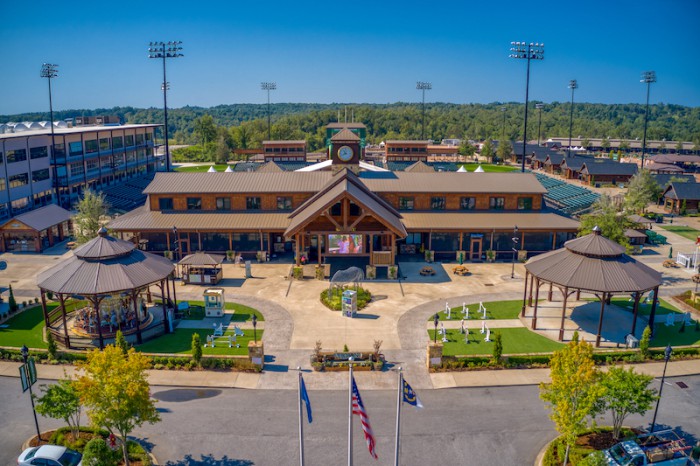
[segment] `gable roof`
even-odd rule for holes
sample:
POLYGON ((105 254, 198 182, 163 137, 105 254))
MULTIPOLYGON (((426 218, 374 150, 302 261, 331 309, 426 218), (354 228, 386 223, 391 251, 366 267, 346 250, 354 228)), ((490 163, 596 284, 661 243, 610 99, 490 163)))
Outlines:
POLYGON ((259 168, 255 172, 262 173, 266 173, 281 172, 285 171, 278 164, 273 161, 271 161, 264 164, 259 168))
POLYGON ((5 222, 5 224, 15 221, 18 221, 31 228, 37 231, 41 231, 58 224, 70 220, 71 216, 70 212, 55 204, 51 204, 14 217, 5 222))
POLYGON ((347 128, 344 128, 330 138, 331 141, 360 141, 360 137, 347 128))
POLYGON ((700 200, 700 183, 681 183, 673 182, 668 186, 664 192, 664 197, 681 200, 700 200))
POLYGON ((419 161, 405 168, 405 172, 424 173, 434 173, 435 169, 421 161, 419 161))
POLYGON ((691 174, 679 174, 663 173, 653 174, 652 172, 651 176, 662 189, 665 189, 670 183, 672 179, 676 180, 680 183, 683 182, 696 183, 695 177, 691 174))
MULTIPOLYGON (((572 170, 577 171, 581 169, 584 163, 591 162, 595 161, 594 157, 578 156, 567 156, 562 159, 561 165, 566 167, 568 169, 572 170)), ((606 163, 604 162, 596 162, 599 163, 606 163)))
POLYGON ((638 172, 638 165, 634 163, 598 163, 584 162, 580 172, 591 175, 610 175, 631 176, 638 172))
POLYGON ((359 179, 354 173, 347 169, 343 169, 335 175, 333 179, 325 187, 290 214, 291 221, 284 236, 291 236, 315 218, 324 210, 332 205, 345 195, 351 197, 355 202, 371 212, 372 216, 385 225, 401 237, 405 237, 407 233, 401 221, 401 214, 377 195, 371 192, 359 179))
POLYGON ((547 157, 545 161, 545 165, 549 164, 550 165, 560 165, 563 161, 565 157, 563 154, 556 153, 552 153, 547 156, 547 157))

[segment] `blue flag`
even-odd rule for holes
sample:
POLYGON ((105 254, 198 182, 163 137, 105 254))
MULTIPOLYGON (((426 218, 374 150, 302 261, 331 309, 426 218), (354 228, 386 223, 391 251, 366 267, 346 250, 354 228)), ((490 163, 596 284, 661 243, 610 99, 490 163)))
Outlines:
POLYGON ((304 377, 300 377, 301 381, 300 390, 300 394, 301 400, 305 403, 307 412, 308 422, 312 424, 312 410, 309 399, 308 395, 303 378, 304 377))
POLYGON ((423 408, 423 406, 417 395, 410 385, 409 385, 404 378, 403 383, 403 401, 418 408, 423 408))

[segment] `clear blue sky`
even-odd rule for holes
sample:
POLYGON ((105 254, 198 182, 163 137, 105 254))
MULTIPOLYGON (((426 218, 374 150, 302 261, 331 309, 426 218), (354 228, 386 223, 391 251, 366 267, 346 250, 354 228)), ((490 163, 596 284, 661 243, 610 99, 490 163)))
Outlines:
POLYGON ((48 110, 47 81, 38 77, 42 61, 60 64, 60 77, 54 81, 54 109, 124 106, 162 106, 160 61, 146 59, 149 40, 182 40, 185 57, 168 61, 169 107, 267 102, 260 81, 277 81, 278 90, 272 92, 272 102, 367 103, 415 102, 421 99, 414 82, 429 81, 434 85, 425 100, 461 103, 505 101, 524 102, 526 60, 508 59, 510 41, 545 42, 545 60, 532 63, 530 99, 548 102, 569 100, 568 80, 578 79, 577 102, 644 103, 646 87, 639 82, 641 71, 655 70, 659 81, 651 89, 651 103, 664 102, 700 107, 700 26, 700 0, 520 1, 328 1, 180 1, 160 2, 50 1, 3 1, 0 34, 2 72, 0 76, 0 114, 48 110))

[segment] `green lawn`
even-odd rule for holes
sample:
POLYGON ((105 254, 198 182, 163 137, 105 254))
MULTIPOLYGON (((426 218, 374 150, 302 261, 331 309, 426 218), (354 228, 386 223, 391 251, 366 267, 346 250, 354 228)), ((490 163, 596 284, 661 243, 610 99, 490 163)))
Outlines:
MULTIPOLYGON (((211 165, 201 165, 195 166, 179 167, 175 168, 175 171, 180 172, 207 172, 211 166, 211 165)), ((214 166, 217 171, 221 172, 225 171, 227 164, 215 164, 214 166)))
MULTIPOLYGON (((174 333, 165 335, 135 347, 139 351, 149 353, 160 353, 191 354, 191 346, 192 336, 195 332, 199 333, 203 346, 206 342, 206 336, 212 334, 212 330, 198 329, 176 329, 174 333)), ((244 336, 237 337, 236 343, 240 345, 240 348, 229 348, 227 342, 221 338, 216 342, 217 347, 211 348, 203 348, 203 355, 248 355, 248 342, 253 340, 253 330, 243 330, 244 336)), ((262 338, 263 330, 257 330, 257 337, 258 341, 262 338)), ((224 335, 233 335, 233 330, 224 335)))
MULTIPOLYGON (((485 335, 480 333, 480 327, 469 328, 469 345, 465 341, 465 335, 461 334, 459 329, 447 329, 447 337, 449 342, 444 344, 443 354, 448 356, 457 355, 491 355, 493 350, 495 334, 499 332, 502 336, 503 354, 536 353, 551 352, 562 348, 563 344, 551 340, 535 333, 525 328, 512 328, 494 329, 491 333, 491 343, 484 342, 485 335)), ((434 335, 434 330, 428 330, 429 335, 432 342, 434 335)), ((440 341, 441 335, 437 335, 440 341)))
POLYGON ((655 347, 666 347, 669 343, 673 346, 696 345, 700 345, 700 331, 695 331, 695 323, 685 327, 685 331, 682 333, 678 333, 681 327, 681 323, 677 323, 673 326, 666 326, 662 321, 658 321, 655 327, 654 337, 650 346, 655 347))
MULTIPOLYGON (((40 305, 24 311, 16 315, 5 322, 6 328, 0 328, 0 346, 15 347, 19 347, 26 345, 30 348, 47 348, 46 343, 42 340, 42 336, 44 324, 42 309, 40 305)), ((68 301, 66 305, 70 313, 75 307, 82 307, 85 303, 81 301, 68 301)), ((50 302, 46 304, 49 312, 60 305, 56 302, 50 302)))
POLYGON ((511 172, 519 170, 517 167, 505 165, 497 165, 485 163, 480 164, 476 163, 466 163, 464 164, 458 164, 464 166, 464 168, 470 172, 474 172, 479 165, 481 165, 484 172, 511 172))
MULTIPOLYGON (((522 300, 515 300, 513 301, 499 301, 483 303, 486 309, 486 314, 488 319, 517 319, 522 307, 522 300)), ((482 319, 482 313, 478 311, 479 303, 467 305, 469 312, 469 320, 475 319, 478 320, 482 319)), ((462 305, 451 308, 450 320, 460 320, 463 318, 462 309, 462 305)), ((446 312, 443 310, 439 312, 440 320, 448 320, 446 312)), ((428 320, 432 321, 435 315, 431 315, 428 320)))
POLYGON ((699 230, 686 226, 661 225, 660 225, 662 229, 672 232, 688 239, 695 241, 700 234, 700 230, 699 230))
MULTIPOLYGON (((657 322, 660 322, 660 316, 664 316, 669 313, 683 313, 682 311, 663 299, 659 299, 656 311, 656 316, 657 322)), ((634 302, 624 298, 612 298, 611 303, 633 313, 633 308, 634 302)), ((644 316, 649 316, 651 309, 651 301, 647 304, 643 304, 640 302, 638 314, 644 316)))

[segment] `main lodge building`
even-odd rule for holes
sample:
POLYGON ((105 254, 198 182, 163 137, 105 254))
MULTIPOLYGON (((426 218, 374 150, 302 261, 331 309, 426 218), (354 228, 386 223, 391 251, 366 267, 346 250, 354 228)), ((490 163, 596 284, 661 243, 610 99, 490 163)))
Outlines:
POLYGON ((145 205, 112 221, 109 227, 123 237, 130 237, 151 252, 174 251, 177 259, 196 251, 218 252, 233 251, 248 259, 261 252, 291 260, 348 265, 391 265, 427 250, 434 251, 436 259, 456 260, 461 250, 465 261, 480 261, 486 259, 488 249, 494 251, 498 259, 511 259, 515 244, 522 258, 558 248, 577 234, 578 222, 545 209, 543 198, 546 191, 532 173, 393 172, 366 164, 362 159, 361 138, 347 128, 333 133, 329 143, 329 161, 294 172, 158 173, 144 192, 148 197, 145 205))

